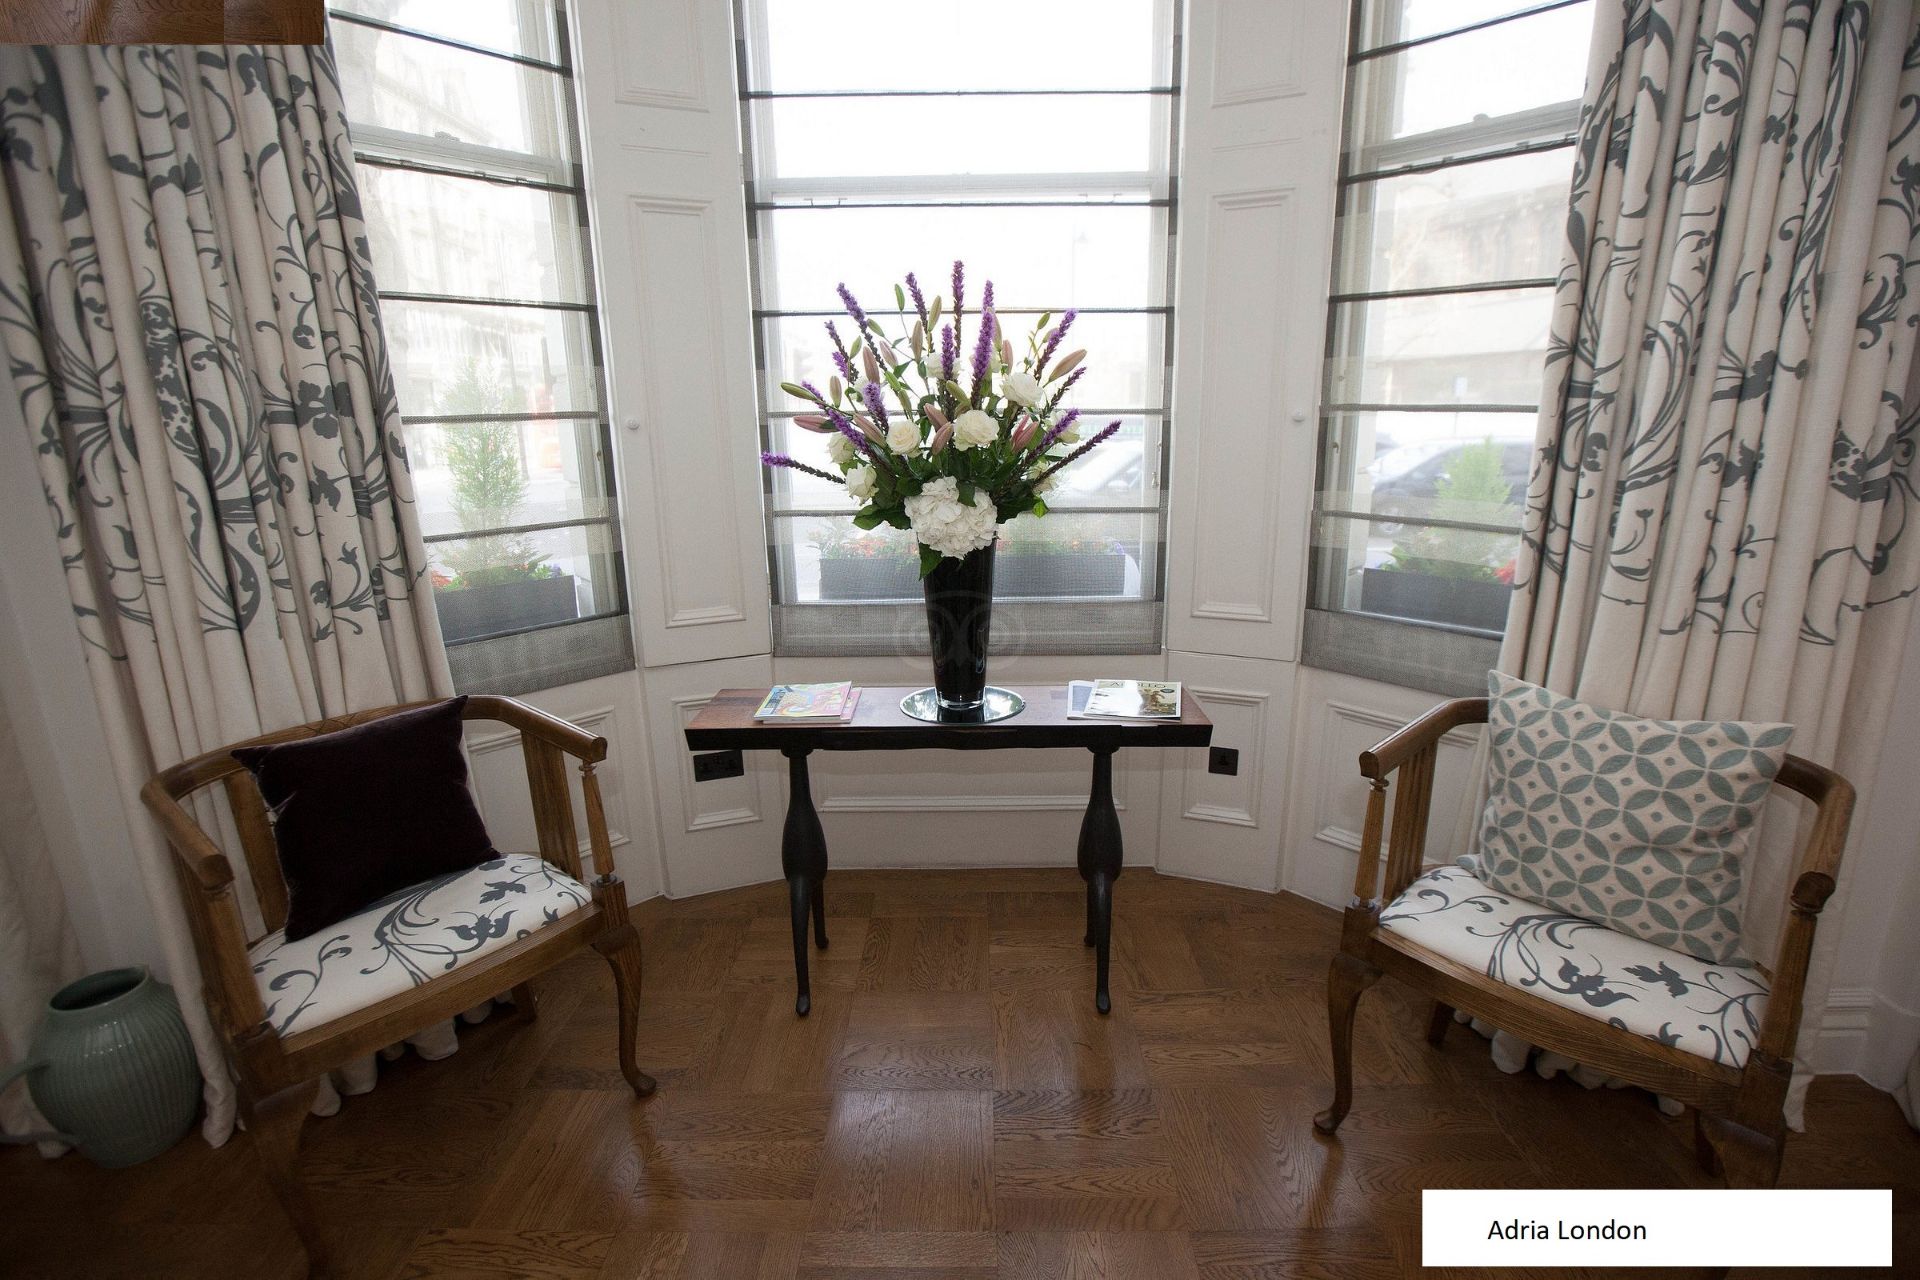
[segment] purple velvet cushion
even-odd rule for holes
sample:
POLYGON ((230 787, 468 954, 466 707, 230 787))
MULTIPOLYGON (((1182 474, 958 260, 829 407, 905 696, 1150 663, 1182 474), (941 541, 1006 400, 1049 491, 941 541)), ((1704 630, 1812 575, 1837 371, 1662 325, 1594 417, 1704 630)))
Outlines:
POLYGON ((254 775, 270 814, 289 901, 285 937, 299 939, 350 916, 397 890, 471 867, 497 856, 466 784, 468 770, 461 751, 464 696, 332 733, 274 745, 237 748, 232 754, 254 775))

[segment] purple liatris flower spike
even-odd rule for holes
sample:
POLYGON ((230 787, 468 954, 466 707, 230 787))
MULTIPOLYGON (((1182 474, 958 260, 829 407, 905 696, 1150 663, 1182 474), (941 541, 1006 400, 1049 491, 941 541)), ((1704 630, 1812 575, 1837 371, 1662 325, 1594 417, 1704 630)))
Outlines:
POLYGON ((940 353, 939 357, 940 377, 944 382, 953 380, 958 351, 958 341, 954 327, 950 324, 942 326, 940 337, 940 353))
POLYGON ((843 282, 837 285, 838 294, 846 310, 863 332, 866 328, 867 322, 866 315, 848 288, 843 282))
POLYGON ((888 428, 888 417, 879 384, 873 381, 868 381, 862 385, 863 399, 883 433, 888 428))
POLYGON ((792 469, 838 484, 845 484, 844 480, 826 471, 801 462, 787 455, 764 451, 760 456, 763 464, 772 467, 780 467, 792 469))
POLYGON ((842 341, 833 322, 829 319, 824 325, 834 348, 833 358, 836 366, 844 379, 850 385, 857 381, 846 346, 842 341))
POLYGON ((907 272, 905 279, 909 293, 914 305, 916 313, 923 324, 927 319, 928 313, 925 301, 915 276, 912 272, 907 272))
POLYGON ((1033 479, 1031 483, 1038 485, 1054 474, 1086 454, 1119 432, 1121 419, 1113 419, 1110 424, 1070 453, 1033 479))
POLYGON ((993 284, 988 280, 983 291, 980 323, 973 354, 971 370, 975 397, 986 378, 993 350, 994 326, 992 313, 993 303, 993 284))
POLYGON ((1050 333, 1034 369, 1036 377, 1045 377, 1044 372, 1064 337, 1076 318, 1077 312, 1073 309, 1067 309, 1060 322, 1050 333))
POLYGON ((1080 414, 1080 410, 1076 408, 1067 411, 1049 430, 1041 439, 1035 451, 1036 455, 1042 455, 1063 435, 1069 430, 1080 414))
POLYGON ((952 269, 951 283, 952 303, 954 310, 954 316, 958 317, 963 307, 964 293, 964 272, 962 260, 955 260, 952 269))

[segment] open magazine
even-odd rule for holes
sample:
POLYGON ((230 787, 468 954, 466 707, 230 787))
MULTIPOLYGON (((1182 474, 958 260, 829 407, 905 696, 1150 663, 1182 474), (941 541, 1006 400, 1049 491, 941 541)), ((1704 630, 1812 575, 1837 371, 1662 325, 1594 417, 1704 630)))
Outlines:
POLYGON ((1068 718, 1145 721, 1176 720, 1181 717, 1181 685, 1177 682, 1122 680, 1105 679, 1092 681, 1070 681, 1068 718))
POLYGON ((851 682, 791 684, 773 686, 753 716, 758 720, 850 720, 856 709, 860 691, 852 687, 851 682))

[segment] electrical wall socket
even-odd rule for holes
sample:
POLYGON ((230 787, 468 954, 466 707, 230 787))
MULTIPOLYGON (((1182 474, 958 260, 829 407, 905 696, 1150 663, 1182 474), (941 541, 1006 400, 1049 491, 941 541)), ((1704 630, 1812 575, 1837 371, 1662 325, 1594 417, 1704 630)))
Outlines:
POLYGON ((693 755, 693 774, 696 782, 710 781, 742 776, 744 772, 743 754, 737 750, 727 750, 693 755))
POLYGON ((1209 773, 1231 776, 1236 776, 1238 771, 1238 749, 1214 746, 1209 748, 1208 767, 1209 773))

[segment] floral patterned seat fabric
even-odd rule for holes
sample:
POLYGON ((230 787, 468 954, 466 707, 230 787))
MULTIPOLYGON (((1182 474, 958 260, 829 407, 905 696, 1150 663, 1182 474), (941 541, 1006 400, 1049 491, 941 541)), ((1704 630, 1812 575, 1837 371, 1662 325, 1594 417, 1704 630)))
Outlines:
POLYGON ((1380 913, 1380 925, 1450 960, 1573 1011, 1725 1065, 1742 1067, 1756 1039, 1770 990, 1766 977, 1752 965, 1711 963, 1493 889, 1461 866, 1443 866, 1424 873, 1380 913))
POLYGON ((586 887, 532 854, 508 854, 456 873, 409 887, 332 926, 289 943, 279 930, 249 948, 254 975, 270 1024, 282 1035, 308 1030, 425 983, 480 958, 576 911, 591 898, 586 887))

